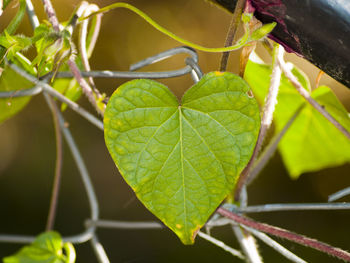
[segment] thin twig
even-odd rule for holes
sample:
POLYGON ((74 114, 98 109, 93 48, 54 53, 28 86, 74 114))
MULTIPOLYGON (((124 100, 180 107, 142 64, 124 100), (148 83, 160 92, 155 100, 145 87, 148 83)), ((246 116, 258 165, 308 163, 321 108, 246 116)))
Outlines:
MULTIPOLYGON (((87 45, 87 36, 89 21, 89 19, 87 19, 82 22, 82 24, 80 28, 79 47, 80 54, 82 59, 83 66, 86 71, 90 71, 91 69, 89 62, 89 58, 88 51, 89 47, 87 45)), ((87 4, 84 14, 85 16, 89 15, 93 12, 97 11, 98 7, 97 6, 93 4, 91 5, 87 4)), ((93 89, 98 98, 102 96, 96 87, 96 86, 92 77, 89 77, 88 80, 90 85, 93 89)), ((97 28, 97 31, 99 31, 99 28, 97 28)))
MULTIPOLYGON (((232 45, 235 36, 239 25, 241 20, 242 12, 245 5, 246 0, 238 0, 235 7, 227 34, 224 46, 227 47, 232 45)), ((228 61, 230 53, 231 52, 223 52, 222 55, 220 65, 220 71, 226 71, 228 61)))
POLYGON ((51 24, 52 24, 53 28, 56 32, 59 32, 60 30, 60 25, 58 20, 54 9, 50 0, 42 0, 43 5, 46 13, 51 24))
POLYGON ((348 187, 346 188, 341 190, 333 194, 328 197, 328 202, 333 202, 343 197, 350 195, 350 187, 348 187))
POLYGON ((247 263, 261 263, 263 262, 258 250, 257 245, 253 236, 248 232, 242 229, 238 225, 234 225, 233 224, 232 229, 240 245, 247 259, 247 263))
POLYGON ((277 97, 279 89, 281 78, 281 70, 278 61, 283 59, 284 51, 283 47, 277 44, 276 44, 274 48, 273 55, 273 67, 270 84, 269 90, 267 95, 262 118, 261 123, 261 127, 255 147, 252 155, 247 165, 241 174, 238 181, 235 191, 235 199, 237 202, 240 198, 242 188, 248 181, 250 176, 250 172, 255 160, 258 155, 260 151, 267 132, 271 124, 273 117, 274 110, 277 103, 277 97))
POLYGON ((350 261, 350 253, 339 248, 333 247, 327 244, 314 239, 309 238, 305 236, 300 235, 287 230, 266 224, 258 222, 227 210, 222 208, 218 208, 216 212, 223 216, 231 219, 235 222, 247 226, 265 233, 269 234, 292 241, 308 247, 310 247, 338 258, 346 261, 350 261))
POLYGON ((32 0, 26 0, 26 10, 31 24, 34 29, 40 25, 40 23, 37 16, 36 16, 33 5, 31 1, 32 0))
POLYGON ((69 99, 51 87, 51 86, 44 82, 37 79, 33 76, 29 74, 25 71, 16 65, 11 63, 9 63, 9 65, 12 69, 25 78, 37 86, 39 86, 49 93, 49 94, 58 99, 64 103, 65 103, 73 110, 89 121, 97 127, 102 130, 103 130, 103 124, 101 121, 74 102, 69 99))
POLYGON ((101 244, 96 234, 94 234, 90 241, 92 246, 94 250, 96 255, 97 255, 98 261, 100 263, 108 263, 110 262, 104 248, 101 244))
POLYGON ((242 227, 251 233, 256 237, 272 248, 285 257, 290 260, 296 263, 308 263, 302 259, 275 241, 265 234, 258 231, 252 228, 242 225, 241 224, 242 227))
POLYGON ((304 88, 293 74, 289 68, 286 64, 283 59, 279 58, 278 62, 282 70, 285 75, 300 94, 301 95, 305 98, 308 103, 312 106, 328 120, 340 131, 350 140, 350 132, 345 129, 342 125, 329 114, 327 110, 322 107, 317 101, 313 99, 308 91, 304 89, 304 88))
MULTIPOLYGON (((192 70, 191 66, 187 66, 181 69, 169 71, 153 72, 142 72, 120 71, 112 71, 108 70, 96 71, 91 71, 87 72, 85 71, 81 71, 81 75, 84 77, 105 78, 137 78, 156 79, 169 78, 181 76, 185 75, 191 72, 192 70)), ((70 78, 74 75, 70 72, 58 72, 56 76, 56 78, 70 78)))
POLYGON ((68 65, 74 77, 77 81, 82 89, 83 93, 85 94, 89 101, 94 107, 97 112, 102 116, 104 115, 104 109, 99 108, 98 104, 97 103, 95 95, 92 90, 92 89, 86 81, 81 74, 79 69, 77 65, 73 59, 71 57, 67 62, 68 65))
MULTIPOLYGON (((97 220, 99 215, 99 206, 95 192, 86 166, 74 139, 71 134, 69 128, 65 126, 65 121, 61 113, 58 110, 58 116, 60 127, 62 131, 68 146, 70 150, 75 161, 83 182, 84 187, 86 191, 90 208, 91 218, 93 220, 97 220)), ((93 234, 95 231, 95 227, 91 225, 86 231, 81 234, 74 236, 65 238, 70 242, 75 243, 82 243, 92 238, 93 234)))
POLYGON ((53 100, 48 94, 44 93, 45 99, 52 113, 54 125, 56 142, 56 156, 55 173, 53 187, 51 196, 49 212, 46 227, 46 231, 52 230, 54 226, 55 218, 57 207, 61 179, 62 171, 61 173, 62 167, 63 152, 62 145, 62 136, 58 118, 58 113, 59 111, 56 104, 53 100))
POLYGON ((86 222, 86 226, 91 227, 89 226, 94 226, 100 228, 106 228, 125 229, 131 229, 135 230, 142 229, 161 229, 166 228, 161 223, 157 222, 134 222, 126 221, 106 220, 101 219, 97 220, 87 220, 86 222))
MULTIPOLYGON (((124 221, 108 220, 104 220, 100 219, 98 220, 87 220, 86 222, 86 226, 91 227, 89 226, 94 226, 100 228, 104 228, 127 229, 138 230, 143 229, 143 230, 150 229, 165 229, 164 225, 158 222, 136 222, 124 221)), ((222 242, 202 232, 198 232, 198 236, 220 247, 226 251, 227 251, 235 256, 242 258, 244 258, 242 254, 238 251, 228 246, 222 242)))
POLYGON ((326 211, 333 210, 350 210, 350 203, 307 203, 297 204, 290 203, 288 204, 269 204, 252 206, 242 207, 238 207, 234 209, 235 212, 240 213, 254 213, 269 212, 292 211, 303 211, 326 210, 326 211))
POLYGON ((199 66, 194 60, 192 57, 189 57, 185 59, 185 63, 190 66, 193 70, 191 72, 191 76, 194 82, 195 83, 196 83, 202 78, 203 74, 203 73, 199 66))
POLYGON ((241 259, 245 259, 241 252, 228 246, 223 242, 215 238, 200 231, 198 232, 198 236, 210 242, 228 252, 234 256, 238 257, 241 259))
POLYGON ((41 93, 42 91, 42 87, 38 85, 37 85, 32 88, 27 89, 17 90, 5 92, 0 92, 0 98, 11 98, 20 97, 33 96, 41 93))
POLYGON ((197 64, 198 62, 198 56, 197 52, 193 49, 189 47, 185 46, 179 46, 181 47, 176 47, 162 52, 152 56, 146 58, 131 65, 130 65, 129 69, 130 71, 134 71, 146 66, 149 65, 162 61, 177 54, 185 53, 186 54, 190 55, 197 64))
POLYGON ((253 165, 249 176, 247 180, 247 184, 249 185, 256 177, 262 170, 266 165, 277 149, 278 145, 280 141, 298 116, 302 110, 305 106, 305 104, 304 104, 299 107, 288 121, 281 131, 273 137, 269 143, 265 148, 253 165))

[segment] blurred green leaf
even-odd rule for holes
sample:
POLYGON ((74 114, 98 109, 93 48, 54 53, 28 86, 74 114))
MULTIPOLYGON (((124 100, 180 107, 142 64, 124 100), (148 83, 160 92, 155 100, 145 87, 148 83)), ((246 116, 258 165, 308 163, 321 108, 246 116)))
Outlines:
MULTIPOLYGON (((276 132, 281 131, 287 122, 298 108, 303 104, 306 105, 282 139, 279 145, 280 152, 291 177, 296 179, 301 173, 317 171, 329 167, 340 165, 350 161, 350 143, 340 131, 336 128, 301 97, 292 84, 283 76, 282 79, 279 94, 277 98, 278 102, 274 114, 274 120, 276 132)), ((249 61, 245 73, 245 79, 250 85, 260 103, 262 104, 267 94, 270 81, 271 69, 269 65, 262 64, 249 61)), ((312 92, 312 96, 336 119, 350 131, 349 117, 348 114, 343 106, 329 88, 325 87, 320 87, 312 92)), ((303 73, 294 67, 292 71, 306 89, 310 91, 310 85, 308 80, 303 73)))
POLYGON ((57 232, 52 231, 41 234, 37 237, 33 243, 20 249, 20 251, 13 255, 5 258, 3 260, 4 263, 75 263, 75 252, 73 246, 69 243, 64 244, 61 237, 57 232), (67 256, 63 253, 66 252, 67 256))
POLYGON ((16 53, 31 46, 32 42, 30 38, 21 35, 17 35, 13 36, 9 35, 7 31, 5 29, 4 34, 3 33, 0 37, 0 45, 6 48, 7 58, 11 60, 15 55, 16 57, 16 53))
POLYGON ((105 139, 108 150, 124 178, 144 205, 178 235, 184 244, 193 244, 196 234, 223 200, 234 188, 239 175, 250 159, 256 142, 260 126, 260 114, 256 100, 247 94, 250 89, 246 82, 232 73, 213 72, 206 75, 183 95, 181 106, 176 97, 163 85, 153 80, 135 80, 125 83, 116 90, 108 102, 104 118, 105 139))
MULTIPOLYGON (((53 84, 53 88, 63 94, 72 101, 76 101, 80 98, 82 94, 82 90, 80 86, 75 79, 56 79, 53 84)), ((62 103, 61 108, 63 112, 67 107, 66 103, 62 103)))
MULTIPOLYGON (((285 164, 290 174, 293 178, 297 178, 301 173, 317 171, 329 167, 338 166, 350 161, 350 141, 333 125, 315 109, 311 105, 307 105, 302 111, 280 142, 279 149, 285 164)), ((350 132, 350 118, 346 110, 329 87, 322 86, 312 92, 312 96, 339 122, 350 132)))
MULTIPOLYGON (((14 71, 7 65, 3 70, 3 71, 0 77, 0 92, 5 92, 30 88, 34 85, 14 71)), ((1 123, 18 113, 29 101, 31 97, 25 97, 13 98, 0 98, 0 123, 1 123)))
MULTIPOLYGON (((80 86, 75 79, 76 78, 70 78, 68 79, 55 79, 53 83, 53 88, 60 92, 60 93, 64 95, 71 100, 75 102, 78 101, 82 94, 82 90, 80 86)), ((79 69, 83 71, 83 65, 80 56, 77 56, 75 60, 76 64, 77 64, 79 69)), ((69 68, 67 64, 63 64, 60 68, 59 71, 69 71, 69 68)), ((66 103, 62 103, 61 108, 63 112, 67 107, 66 103)))

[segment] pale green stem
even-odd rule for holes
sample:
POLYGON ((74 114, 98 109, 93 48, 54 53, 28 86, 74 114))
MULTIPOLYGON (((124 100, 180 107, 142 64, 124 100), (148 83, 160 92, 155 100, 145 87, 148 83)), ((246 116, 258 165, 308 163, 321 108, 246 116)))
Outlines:
POLYGON ((133 6, 126 3, 120 3, 120 2, 105 7, 85 17, 79 19, 80 22, 94 15, 107 12, 113 9, 120 8, 125 8, 135 13, 144 19, 148 23, 154 27, 154 28, 173 39, 183 44, 198 50, 208 52, 226 52, 236 50, 242 47, 251 41, 250 38, 250 32, 247 20, 244 25, 245 31, 244 35, 236 42, 236 44, 231 46, 218 48, 211 48, 202 46, 191 42, 180 37, 169 31, 154 21, 146 14, 140 10, 133 6))

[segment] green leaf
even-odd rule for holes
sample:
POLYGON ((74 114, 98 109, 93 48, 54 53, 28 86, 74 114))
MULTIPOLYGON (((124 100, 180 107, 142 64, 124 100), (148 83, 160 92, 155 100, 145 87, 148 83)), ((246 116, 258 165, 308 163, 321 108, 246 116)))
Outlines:
MULTIPOLYGON (((82 90, 79 84, 76 80, 75 78, 70 78, 66 79, 55 79, 52 87, 69 99, 74 102, 78 101, 82 94, 82 90)), ((75 61, 78 66, 80 70, 84 70, 84 67, 81 60, 80 56, 77 56, 75 60, 75 61)), ((67 64, 62 64, 62 65, 59 69, 59 71, 69 71, 69 68, 67 64)), ((61 109, 63 111, 67 108, 67 104, 63 103, 62 102, 61 109)))
MULTIPOLYGON (((66 97, 72 101, 76 101, 80 98, 82 94, 82 90, 80 86, 75 79, 58 79, 54 81, 53 88, 66 96, 64 97, 66 97)), ((62 102, 61 109, 63 111, 67 108, 67 104, 63 103, 62 102)))
POLYGON ((229 73, 212 72, 206 75, 195 85, 184 94, 181 105, 167 87, 155 81, 149 80, 135 80, 125 83, 116 90, 108 102, 104 118, 104 129, 106 145, 121 174, 145 206, 179 236, 184 244, 192 244, 198 231, 224 199, 234 188, 239 174, 243 170, 250 158, 256 142, 260 126, 259 109, 256 100, 248 95, 249 87, 246 82, 236 75, 229 73))
POLYGON ((5 30, 3 35, 0 36, 0 45, 7 49, 6 51, 8 59, 12 59, 16 54, 18 52, 29 47, 32 43, 30 38, 20 35, 13 36, 9 35, 7 31, 5 30))
MULTIPOLYGON (((350 143, 340 131, 339 131, 327 120, 302 98, 291 83, 283 76, 280 87, 280 91, 277 99, 278 103, 274 113, 275 132, 281 131, 287 122, 298 108, 304 104, 304 108, 284 136, 279 145, 279 149, 283 160, 289 173, 292 178, 297 178, 303 173, 317 171, 329 167, 337 166, 350 161, 350 143)), ((271 72, 271 66, 249 61, 245 73, 245 78, 252 88, 259 102, 263 103, 265 97, 268 91, 271 72)), ((336 119, 350 131, 349 116, 345 109, 328 87, 320 87, 312 92, 312 96, 336 119)), ((294 67, 292 71, 306 89, 310 91, 310 85, 308 80, 303 73, 294 67)))
MULTIPOLYGON (((280 143, 279 149, 285 164, 292 178, 298 178, 301 173, 317 171, 329 167, 338 166, 350 161, 350 141, 333 125, 329 121, 310 105, 307 105, 302 111, 283 138, 280 143)), ((322 86, 312 92, 312 96, 339 122, 350 132, 350 118, 346 110, 329 87, 322 86)))
POLYGON ((52 231, 41 234, 37 237, 33 243, 20 249, 20 251, 13 255, 5 258, 3 260, 4 263, 71 263, 75 262, 75 251, 73 247, 69 242, 64 244, 61 237, 57 232, 52 231), (66 252, 67 256, 63 253, 66 252))
MULTIPOLYGON (((0 77, 0 92, 5 92, 25 89, 33 86, 33 84, 17 73, 8 66, 6 66, 3 71, 0 77)), ((13 98, 0 98, 0 123, 1 123, 13 116, 23 109, 23 108, 29 101, 31 97, 25 97, 13 98)))

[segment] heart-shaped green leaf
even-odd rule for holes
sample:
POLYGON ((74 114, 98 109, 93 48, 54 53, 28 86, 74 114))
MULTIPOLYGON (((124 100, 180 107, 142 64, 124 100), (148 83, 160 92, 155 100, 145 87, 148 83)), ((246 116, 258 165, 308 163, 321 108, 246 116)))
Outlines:
POLYGON ((105 141, 110 153, 120 172, 144 205, 178 235, 184 244, 192 244, 197 232, 234 187, 239 174, 249 161, 257 139, 260 125, 259 109, 256 100, 248 95, 249 87, 240 77, 230 73, 213 72, 206 75, 183 96, 181 105, 167 87, 155 81, 149 80, 135 80, 125 83, 116 90, 108 102, 104 119, 105 141))

